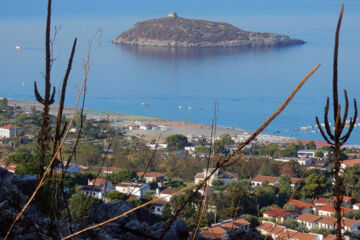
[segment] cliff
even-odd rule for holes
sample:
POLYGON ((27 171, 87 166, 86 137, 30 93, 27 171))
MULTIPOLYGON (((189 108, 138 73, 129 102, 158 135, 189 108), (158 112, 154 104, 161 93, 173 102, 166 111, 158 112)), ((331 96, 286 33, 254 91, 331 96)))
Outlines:
POLYGON ((167 17, 149 20, 136 23, 132 28, 115 38, 112 43, 137 46, 150 46, 173 47, 236 47, 255 48, 278 47, 282 47, 294 45, 304 44, 305 42, 299 39, 293 39, 286 35, 271 33, 265 33, 245 31, 226 23, 189 19, 178 17, 172 13, 167 17))

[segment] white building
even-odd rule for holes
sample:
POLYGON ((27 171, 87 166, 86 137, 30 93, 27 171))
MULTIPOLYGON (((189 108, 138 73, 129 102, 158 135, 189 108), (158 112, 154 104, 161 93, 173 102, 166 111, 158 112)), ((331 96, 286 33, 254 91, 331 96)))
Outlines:
POLYGON ((165 201, 168 202, 171 200, 172 196, 176 195, 179 191, 180 190, 172 189, 165 189, 162 191, 160 193, 158 187, 156 190, 156 195, 159 199, 160 198, 165 201))
MULTIPOLYGON (((225 171, 218 169, 209 179, 207 183, 210 186, 212 186, 213 181, 216 180, 220 180, 223 182, 224 186, 228 185, 230 181, 233 181, 238 179, 238 175, 236 173, 232 173, 227 171, 225 171)), ((212 168, 208 168, 210 169, 204 169, 203 172, 197 173, 195 176, 195 184, 197 184, 202 181, 203 181, 211 174, 214 169, 212 168)))
POLYGON ((163 200, 158 200, 156 201, 151 204, 153 208, 153 211, 152 212, 156 215, 161 215, 163 210, 164 206, 167 202, 163 200))
POLYGON ((105 193, 103 188, 95 186, 87 185, 86 185, 81 188, 80 187, 80 192, 81 192, 86 195, 91 196, 98 199, 104 199, 105 193))
POLYGON ((317 227, 318 226, 317 221, 318 220, 322 218, 319 216, 314 215, 310 214, 303 214, 296 218, 296 220, 301 226, 305 227, 310 230, 317 227))
POLYGON ((0 127, 0 138, 9 138, 15 136, 16 136, 17 133, 23 130, 21 127, 15 126, 11 124, 10 124, 0 127))
POLYGON ((88 180, 88 185, 92 186, 93 184, 93 186, 102 187, 104 188, 106 192, 108 192, 112 191, 112 183, 109 181, 105 179, 98 178, 94 178, 96 179, 88 180))
POLYGON ((137 198, 141 198, 145 196, 146 195, 145 192, 150 190, 150 186, 148 184, 144 183, 140 183, 134 182, 125 181, 116 185, 115 190, 119 192, 133 196, 134 196, 137 198))
POLYGON ((137 172, 137 175, 140 180, 141 178, 148 184, 153 182, 157 182, 158 183, 158 187, 162 187, 164 183, 167 178, 166 174, 157 172, 146 172, 144 175, 144 172, 137 172))
POLYGON ((312 158, 316 156, 315 155, 316 150, 299 150, 297 154, 298 154, 298 157, 303 158, 310 158, 308 157, 312 158))
POLYGON ((269 185, 273 185, 272 186, 277 184, 279 180, 279 177, 268 176, 258 175, 253 178, 252 178, 251 182, 251 186, 253 187, 263 185, 261 184, 265 181, 267 181, 269 185))

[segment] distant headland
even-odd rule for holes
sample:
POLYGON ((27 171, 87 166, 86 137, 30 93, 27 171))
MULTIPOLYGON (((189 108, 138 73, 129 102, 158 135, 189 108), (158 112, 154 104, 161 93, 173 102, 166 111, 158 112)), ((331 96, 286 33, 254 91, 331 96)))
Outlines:
POLYGON ((233 47, 256 48, 264 48, 283 47, 304 44, 304 40, 290 38, 289 36, 281 34, 255 32, 245 31, 226 23, 182 18, 178 16, 175 12, 171 12, 167 17, 159 18, 136 23, 132 28, 113 39, 113 43, 135 46, 147 46, 170 47, 233 47))

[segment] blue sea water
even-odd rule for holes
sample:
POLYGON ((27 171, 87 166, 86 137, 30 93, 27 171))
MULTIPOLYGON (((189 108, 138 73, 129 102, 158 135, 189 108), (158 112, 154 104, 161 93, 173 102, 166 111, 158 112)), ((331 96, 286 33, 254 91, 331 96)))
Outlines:
MULTIPOLYGON (((73 105, 83 77, 82 59, 86 56, 89 41, 97 31, 102 30, 94 39, 91 51, 91 68, 88 80, 86 106, 95 109, 124 113, 145 115, 210 124, 214 114, 214 101, 218 103, 218 125, 254 130, 276 110, 302 78, 320 62, 321 67, 307 82, 281 115, 267 128, 266 133, 291 136, 303 139, 321 139, 315 128, 303 132, 298 129, 304 126, 314 126, 316 114, 322 118, 326 97, 331 95, 332 62, 334 34, 341 2, 334 0, 189 0, 141 0, 135 1, 121 0, 58 0, 53 3, 53 25, 58 31, 55 38, 52 80, 56 88, 60 85, 73 39, 78 36, 79 42, 69 84, 66 104, 73 105), (250 51, 231 49, 196 49, 130 48, 112 44, 111 40, 139 21, 165 16, 173 10, 183 17, 226 22, 245 30, 281 33, 307 41, 305 45, 286 48, 250 51)), ((44 53, 44 31, 47 0, 0 0, 0 96, 34 101, 33 82, 37 81, 43 89, 44 53), (25 47, 19 51, 15 49, 16 44, 25 47)), ((350 97, 358 99, 360 87, 360 1, 346 0, 340 40, 339 65, 339 90, 347 89, 350 97)), ((348 143, 360 144, 360 128, 356 128, 348 143)))

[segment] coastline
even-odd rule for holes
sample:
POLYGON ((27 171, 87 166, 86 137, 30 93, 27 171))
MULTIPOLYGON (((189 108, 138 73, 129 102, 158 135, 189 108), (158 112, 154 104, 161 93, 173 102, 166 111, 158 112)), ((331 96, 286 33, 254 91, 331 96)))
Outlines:
MULTIPOLYGON (((210 139, 211 135, 211 125, 190 122, 171 120, 156 117, 137 115, 133 115, 86 108, 84 110, 87 119, 92 119, 97 121, 108 120, 111 126, 118 129, 123 129, 124 134, 130 136, 136 136, 147 141, 151 141, 160 137, 160 142, 164 141, 167 136, 174 134, 179 134, 196 137, 202 136, 207 139, 210 139), (153 126, 152 128, 147 130, 143 129, 131 129, 131 126, 153 126)), ((227 134, 231 136, 236 136, 240 139, 246 139, 252 132, 246 130, 223 126, 216 126, 216 138, 227 134)), ((7 98, 9 106, 16 106, 21 108, 21 112, 29 113, 34 106, 38 112, 42 110, 42 105, 36 102, 29 102, 29 101, 7 98)), ((270 143, 277 142, 286 142, 294 139, 295 138, 264 134, 260 134, 258 137, 258 142, 266 142, 270 143)), ((66 117, 71 118, 74 110, 74 107, 65 106, 63 112, 66 117)), ((57 114, 57 105, 52 105, 50 109, 50 114, 56 116, 57 114)))

